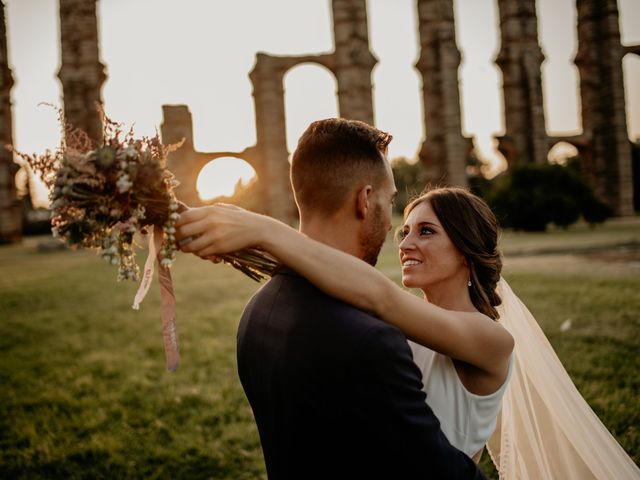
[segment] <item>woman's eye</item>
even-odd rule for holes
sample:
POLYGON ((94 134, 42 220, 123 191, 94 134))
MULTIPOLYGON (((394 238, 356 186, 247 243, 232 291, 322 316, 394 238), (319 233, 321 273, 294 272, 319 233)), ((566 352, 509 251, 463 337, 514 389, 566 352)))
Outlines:
POLYGON ((420 231, 420 235, 429 235, 433 233, 433 232, 434 231, 427 227, 421 227, 420 231))

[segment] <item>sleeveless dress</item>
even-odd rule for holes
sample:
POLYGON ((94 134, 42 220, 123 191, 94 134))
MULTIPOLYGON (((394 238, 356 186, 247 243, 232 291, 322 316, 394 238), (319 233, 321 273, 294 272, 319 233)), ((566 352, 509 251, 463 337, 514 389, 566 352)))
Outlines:
POLYGON ((422 373, 423 383, 423 389, 427 394, 426 402, 431 408, 440 422, 442 431, 452 445, 472 457, 482 449, 495 430, 497 418, 501 408, 501 401, 512 373, 513 354, 510 359, 507 377, 504 383, 497 391, 485 396, 475 394, 468 391, 461 382, 451 358, 436 352, 416 343, 408 341, 413 354, 414 361, 422 373))

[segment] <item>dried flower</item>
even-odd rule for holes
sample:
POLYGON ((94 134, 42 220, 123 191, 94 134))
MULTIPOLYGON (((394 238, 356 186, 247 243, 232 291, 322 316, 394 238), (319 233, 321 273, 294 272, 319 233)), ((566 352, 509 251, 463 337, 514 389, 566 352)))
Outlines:
POLYGON ((104 169, 108 169, 112 166, 115 160, 115 154, 113 150, 110 146, 105 146, 97 149, 95 156, 97 157, 97 164, 100 168, 104 169))
POLYGON ((130 180, 129 175, 125 174, 124 174, 119 177, 117 182, 116 183, 119 193, 126 193, 133 185, 133 184, 130 180))
MULTIPOLYGON (((102 145, 95 147, 85 132, 64 123, 62 111, 58 109, 59 119, 64 128, 63 140, 59 148, 41 155, 28 155, 16 152, 29 168, 38 173, 49 188, 52 212, 52 232, 55 237, 63 238, 70 246, 95 249, 106 262, 118 266, 118 279, 138 280, 139 268, 135 261, 134 234, 145 230, 145 226, 152 225, 162 228, 163 238, 160 254, 162 267, 169 267, 175 259, 177 248, 175 241, 176 225, 180 208, 173 191, 178 183, 166 166, 166 156, 182 144, 164 146, 158 136, 135 139, 132 130, 123 133, 122 125, 112 121, 102 111, 104 128, 102 145)), ((256 248, 221 256, 224 261, 256 280, 272 274, 276 265, 275 259, 256 248)))

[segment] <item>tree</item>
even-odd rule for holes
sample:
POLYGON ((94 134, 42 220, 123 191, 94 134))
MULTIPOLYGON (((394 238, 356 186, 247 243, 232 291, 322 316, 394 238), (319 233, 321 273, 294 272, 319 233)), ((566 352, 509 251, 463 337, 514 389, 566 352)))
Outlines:
POLYGON ((391 164, 395 183, 398 193, 394 209, 395 212, 402 214, 407 204, 424 190, 426 183, 424 168, 419 162, 410 160, 405 157, 398 157, 391 160, 391 164))
MULTIPOLYGON (((570 166, 547 165, 533 165, 515 166, 507 173, 495 178, 486 199, 496 214, 502 226, 516 230, 535 231, 545 231, 549 223, 565 228, 574 223, 581 217, 591 224, 601 223, 611 215, 611 210, 602 202, 596 198, 592 189, 575 169, 570 166)), ((567 165, 574 165, 570 161, 567 165)))

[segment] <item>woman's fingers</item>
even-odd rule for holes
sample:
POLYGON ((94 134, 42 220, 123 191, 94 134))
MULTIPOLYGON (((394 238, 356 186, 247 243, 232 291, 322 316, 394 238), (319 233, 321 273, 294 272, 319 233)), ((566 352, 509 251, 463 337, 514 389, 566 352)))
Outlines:
POLYGON ((215 258, 218 260, 213 263, 218 263, 223 260, 215 253, 220 253, 219 249, 216 248, 215 244, 210 244, 197 251, 193 252, 199 257, 207 259, 215 258))
POLYGON ((176 226, 176 231, 175 236, 178 241, 185 239, 188 237, 195 237, 200 236, 210 229, 211 225, 210 226, 211 221, 206 217, 189 223, 185 223, 176 226))
MULTIPOLYGON (((192 237, 192 240, 186 243, 182 244, 180 248, 183 252, 192 253, 196 253, 200 251, 204 248, 208 246, 213 246, 215 242, 213 238, 214 233, 210 231, 206 231, 200 235, 192 237)), ((220 253, 215 251, 211 253, 220 253)))
POLYGON ((198 208, 191 208, 181 213, 176 223, 177 227, 190 223, 196 222, 201 220, 207 217, 209 213, 207 207, 200 207, 198 208))
POLYGON ((256 243, 257 230, 252 227, 251 219, 257 216, 233 205, 220 204, 212 206, 192 209, 182 213, 176 224, 176 237, 178 245, 182 251, 196 254, 204 258, 211 255, 240 250, 256 243))

